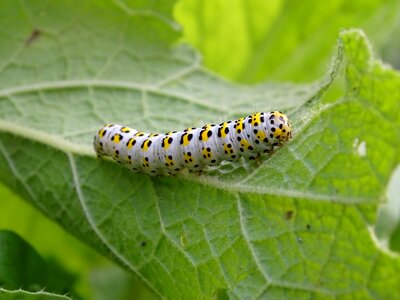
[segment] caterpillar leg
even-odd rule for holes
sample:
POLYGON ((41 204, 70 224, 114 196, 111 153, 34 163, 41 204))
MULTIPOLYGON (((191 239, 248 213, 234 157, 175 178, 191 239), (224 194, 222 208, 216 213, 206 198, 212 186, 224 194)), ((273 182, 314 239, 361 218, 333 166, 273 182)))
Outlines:
POLYGON ((266 153, 268 157, 271 157, 276 151, 276 149, 274 148, 270 148, 272 149, 269 149, 263 152, 266 153))
POLYGON ((262 162, 263 162, 262 157, 260 153, 257 154, 251 157, 249 157, 249 159, 254 161, 257 166, 257 167, 261 166, 262 162))
POLYGON ((189 173, 194 174, 198 176, 204 175, 203 174, 203 170, 202 169, 200 170, 189 170, 189 173))

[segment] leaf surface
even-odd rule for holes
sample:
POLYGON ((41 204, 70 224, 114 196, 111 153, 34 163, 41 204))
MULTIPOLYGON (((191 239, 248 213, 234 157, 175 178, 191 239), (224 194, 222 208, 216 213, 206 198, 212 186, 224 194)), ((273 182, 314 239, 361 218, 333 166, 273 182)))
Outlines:
POLYGON ((340 35, 337 52, 328 75, 319 82, 306 85, 270 84, 248 87, 228 82, 202 68, 198 56, 191 48, 170 45, 179 37, 165 7, 161 20, 156 9, 151 15, 135 7, 121 8, 120 1, 105 3, 83 2, 79 7, 60 1, 52 3, 3 1, 0 10, 4 14, 0 19, 0 56, 4 57, 0 71, 0 180, 69 231, 108 257, 135 273, 162 298, 197 299, 225 295, 235 298, 319 298, 327 299, 351 297, 370 298, 400 298, 399 283, 400 260, 376 244, 371 228, 375 221, 377 207, 385 198, 388 181, 399 160, 400 77, 398 73, 373 58, 366 37, 358 30, 343 31, 340 35), (255 109, 265 111, 277 109, 287 112, 293 124, 295 137, 289 144, 257 166, 246 162, 227 164, 207 171, 201 176, 186 174, 173 177, 152 177, 133 173, 109 161, 97 161, 91 146, 94 133, 106 122, 120 123, 147 131, 168 131, 249 114, 255 109), (334 102, 323 96, 339 74, 340 67, 345 70, 346 92, 334 102), (56 18, 54 12, 63 12, 56 18), (7 33, 12 27, 13 35, 7 33))

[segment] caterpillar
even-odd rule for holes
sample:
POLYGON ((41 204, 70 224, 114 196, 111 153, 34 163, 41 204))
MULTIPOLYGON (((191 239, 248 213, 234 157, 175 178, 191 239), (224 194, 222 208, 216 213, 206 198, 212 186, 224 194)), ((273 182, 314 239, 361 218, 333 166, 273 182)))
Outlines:
POLYGON ((207 124, 200 128, 187 128, 180 132, 174 131, 163 134, 155 133, 145 133, 125 126, 109 124, 104 125, 94 137, 94 148, 98 157, 109 156, 134 171, 147 173, 151 175, 162 174, 176 174, 185 168, 191 171, 201 171, 206 166, 218 165, 222 160, 236 161, 241 157, 248 159, 256 159, 260 154, 268 152, 285 144, 292 137, 291 128, 287 116, 278 111, 256 113, 236 120, 223 122, 217 125, 213 124, 207 124))

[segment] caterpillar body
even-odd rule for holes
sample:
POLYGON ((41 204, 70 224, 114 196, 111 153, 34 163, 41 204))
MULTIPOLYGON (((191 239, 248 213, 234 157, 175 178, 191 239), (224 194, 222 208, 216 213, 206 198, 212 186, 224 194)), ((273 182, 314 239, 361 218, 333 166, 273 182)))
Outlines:
POLYGON ((291 128, 287 116, 278 111, 256 113, 236 120, 223 122, 217 125, 207 124, 200 128, 187 128, 181 132, 174 131, 163 134, 155 133, 146 133, 120 125, 105 124, 94 137, 94 148, 98 157, 109 156, 134 171, 147 173, 151 175, 162 174, 176 174, 185 168, 191 171, 200 171, 206 166, 218 165, 223 160, 235 161, 242 157, 249 159, 254 159, 262 153, 268 152, 283 145, 291 138, 291 128))

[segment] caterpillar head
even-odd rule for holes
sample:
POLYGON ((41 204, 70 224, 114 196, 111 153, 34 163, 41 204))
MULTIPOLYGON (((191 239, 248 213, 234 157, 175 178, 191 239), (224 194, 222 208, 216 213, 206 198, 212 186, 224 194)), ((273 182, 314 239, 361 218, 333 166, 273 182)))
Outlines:
POLYGON ((269 133, 270 131, 270 137, 274 138, 276 142, 280 145, 281 145, 287 142, 292 136, 291 126, 290 125, 288 119, 286 115, 279 111, 272 111, 274 112, 270 112, 269 116, 265 121, 267 124, 267 129, 269 133))

